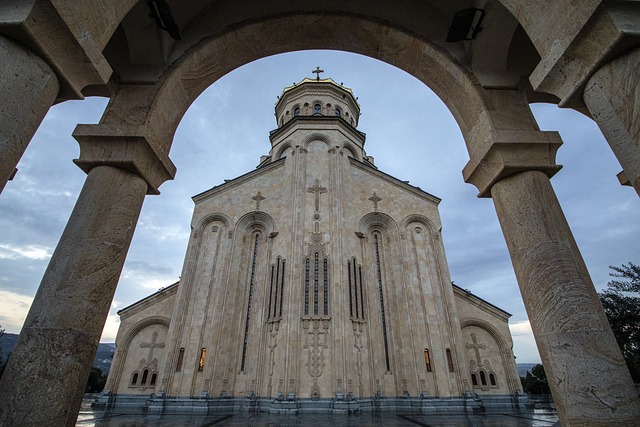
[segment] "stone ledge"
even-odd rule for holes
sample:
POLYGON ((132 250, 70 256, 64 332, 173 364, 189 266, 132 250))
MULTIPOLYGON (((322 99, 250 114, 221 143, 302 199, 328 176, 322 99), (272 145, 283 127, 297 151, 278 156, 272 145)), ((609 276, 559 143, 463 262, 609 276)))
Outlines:
POLYGON ((497 182, 507 177, 523 171, 539 170, 551 177, 560 170, 562 166, 555 163, 556 152, 562 144, 561 138, 557 132, 529 131, 492 131, 493 142, 481 159, 471 159, 463 169, 463 177, 465 181, 477 187, 479 191, 478 197, 486 198, 490 196, 491 187, 497 182))
POLYGON ((146 135, 144 127, 131 126, 102 125, 78 125, 72 135, 79 142, 81 150, 79 159, 73 160, 81 169, 87 173, 94 167, 102 165, 112 166, 132 172, 145 180, 148 186, 147 194, 159 194, 159 186, 166 181, 175 178, 176 168, 167 155, 160 154, 154 149, 154 145, 146 135))
MULTIPOLYGON (((83 99, 82 90, 89 85, 101 86, 107 84, 112 73, 112 69, 103 55, 101 50, 90 34, 76 35, 56 6, 51 0, 41 1, 8 0, 0 3, 0 33, 26 46, 35 52, 54 69, 62 85, 57 100, 83 99)), ((76 10, 77 14, 84 11, 76 10)))

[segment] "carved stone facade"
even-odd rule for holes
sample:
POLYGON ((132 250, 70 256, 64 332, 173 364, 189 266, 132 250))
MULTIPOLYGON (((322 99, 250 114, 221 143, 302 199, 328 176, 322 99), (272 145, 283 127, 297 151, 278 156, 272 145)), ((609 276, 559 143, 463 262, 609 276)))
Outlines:
POLYGON ((461 411, 467 404, 465 392, 505 397, 509 405, 521 390, 517 377, 507 322, 509 314, 452 285, 444 253, 437 197, 379 171, 364 151, 365 135, 355 128, 360 109, 351 91, 329 79, 307 80, 285 89, 275 109, 279 127, 270 134, 272 148, 257 169, 196 196, 191 236, 180 282, 120 312, 122 322, 117 341, 119 349, 107 387, 113 392, 112 402, 131 402, 131 395, 149 395, 150 389, 163 398, 160 406, 179 405, 170 399, 257 399, 267 410, 292 410, 329 402, 328 410, 344 400, 361 408, 374 406, 376 401, 406 398, 458 398, 461 411), (144 386, 140 384, 143 369, 150 370, 144 386), (154 320, 171 318, 168 330, 163 322, 154 320))

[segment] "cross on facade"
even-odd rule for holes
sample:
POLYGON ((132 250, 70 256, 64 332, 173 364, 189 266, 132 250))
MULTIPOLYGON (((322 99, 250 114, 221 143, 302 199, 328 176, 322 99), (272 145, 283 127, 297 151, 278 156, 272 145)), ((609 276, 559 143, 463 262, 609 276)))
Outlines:
POLYGON ((319 212, 320 210, 319 208, 320 194, 325 193, 327 192, 327 188, 323 187, 320 187, 318 178, 315 181, 315 185, 312 187, 310 187, 306 190, 311 193, 314 193, 315 197, 315 212, 319 212))
POLYGON ((320 79, 320 73, 324 73, 325 71, 320 69, 320 67, 318 66, 315 68, 317 69, 311 72, 316 74, 316 80, 319 81, 320 79))
POLYGON ((482 366, 482 362, 480 354, 479 349, 486 349, 486 345, 484 344, 479 344, 477 343, 477 339, 475 334, 471 334, 471 339, 472 337, 473 344, 466 343, 466 347, 469 349, 473 348, 475 352, 477 362, 478 366, 482 366))
POLYGON ((153 360, 153 352, 155 348, 163 348, 165 347, 165 343, 156 343, 158 335, 158 334, 159 333, 155 332, 153 334, 151 343, 141 343, 140 346, 142 348, 149 348, 149 352, 147 360, 148 364, 149 363, 153 360))
POLYGON ((369 198, 367 199, 373 201, 374 206, 374 210, 376 210, 377 212, 378 206, 378 202, 382 200, 379 196, 378 197, 375 191, 372 196, 369 198))
POLYGON ((252 200, 256 201, 256 210, 259 210, 260 208, 260 202, 266 198, 260 194, 262 193, 259 190, 258 192, 254 197, 253 195, 252 200))

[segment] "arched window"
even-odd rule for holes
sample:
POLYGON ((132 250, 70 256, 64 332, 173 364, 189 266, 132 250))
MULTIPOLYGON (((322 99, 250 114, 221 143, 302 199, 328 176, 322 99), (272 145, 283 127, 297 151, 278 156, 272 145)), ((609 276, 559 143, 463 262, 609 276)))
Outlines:
POLYGON ((131 386, 132 385, 136 385, 138 380, 138 373, 136 372, 134 372, 132 376, 131 386))
POLYGON ((497 385, 495 375, 492 373, 490 373, 489 377, 490 381, 490 385, 495 386, 497 385))
POLYGON ((486 379, 486 375, 484 371, 479 371, 481 383, 483 385, 487 385, 486 379))
POLYGON ((341 117, 341 111, 339 107, 336 107, 335 110, 335 116, 340 117, 341 117))
POLYGON ((150 381, 150 385, 154 385, 156 384, 157 374, 155 373, 153 373, 150 381))
POLYGON ((147 381, 148 374, 148 370, 146 368, 143 372, 141 383, 141 385, 145 385, 147 381))
POLYGON ((300 108, 301 107, 296 107, 294 110, 294 116, 299 116, 301 111, 300 108))
POLYGON ((315 104, 314 105, 314 115, 321 115, 322 113, 321 108, 321 104, 317 103, 315 104))
POLYGON ((471 374, 472 384, 472 385, 477 386, 478 384, 477 378, 476 374, 471 374))

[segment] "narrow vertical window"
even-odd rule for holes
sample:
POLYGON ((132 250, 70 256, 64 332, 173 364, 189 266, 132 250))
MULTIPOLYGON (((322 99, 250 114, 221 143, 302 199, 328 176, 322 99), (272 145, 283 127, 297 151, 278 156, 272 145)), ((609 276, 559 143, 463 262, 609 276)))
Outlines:
POLYGON ((176 367, 176 372, 180 372, 182 367, 184 356, 185 349, 184 348, 180 348, 178 359, 176 367))
POLYGON ((309 258, 306 258, 305 263, 305 273, 304 296, 304 315, 309 315, 309 288, 310 262, 309 258))
POLYGON ((324 257, 323 264, 323 312, 325 316, 328 315, 328 294, 329 296, 328 289, 329 285, 328 272, 328 259, 324 257))
POLYGON ((203 371, 205 361, 206 353, 206 348, 202 348, 201 351, 201 353, 198 365, 198 371, 203 371))
POLYGON ((157 374, 155 373, 153 373, 151 377, 150 384, 150 385, 154 385, 156 384, 157 374))
POLYGON ((241 371, 245 371, 245 364, 247 348, 249 327, 251 308, 252 296, 255 277, 257 260, 257 256, 259 239, 260 234, 256 232, 253 251, 251 271, 249 287, 249 291, 247 308, 245 326, 243 345, 242 355, 241 362, 241 371))
MULTIPOLYGON (((280 283, 279 304, 279 317, 282 317, 283 301, 284 278, 285 270, 285 262, 286 261, 282 260, 282 266, 280 279, 280 283)), ((275 312, 275 307, 274 310, 275 312)))
POLYGON ((314 254, 314 307, 313 314, 318 316, 318 310, 319 276, 319 255, 317 251, 314 254))
POLYGON ((473 386, 477 386, 478 384, 477 378, 476 374, 471 374, 472 384, 473 386))
MULTIPOLYGON (((387 371, 390 371, 390 364, 388 344, 386 323, 383 290, 383 285, 381 273, 381 267, 379 245, 378 235, 376 234, 374 237, 375 248, 376 258, 376 267, 378 279, 379 291, 380 302, 381 310, 381 315, 383 334, 384 347, 385 351, 385 358, 387 371)), ((427 354, 426 350, 424 354, 427 354)))
POLYGON ((294 110, 294 116, 299 116, 300 114, 300 108, 298 107, 297 106, 294 110))
POLYGON ((133 374, 131 384, 133 385, 137 385, 138 377, 138 373, 136 372, 134 373, 133 374))
POLYGON ((315 104, 314 107, 314 115, 321 115, 321 105, 319 104, 315 104))
MULTIPOLYGON (((358 265, 358 282, 360 291, 359 295, 360 307, 360 317, 363 321, 365 319, 364 308, 363 286, 362 275, 362 267, 358 265)), ((354 271, 355 269, 355 263, 354 265, 354 271)))
POLYGON ((484 371, 481 371, 479 372, 480 376, 481 385, 487 385, 486 379, 486 375, 484 371))
MULTIPOLYGON (((273 264, 271 267, 271 276, 269 293, 268 312, 267 319, 270 319, 271 317, 272 298, 274 283, 274 273, 275 267, 273 264)), ((276 291, 277 293, 277 288, 276 291)))
POLYGON ((353 274, 355 289, 355 308, 356 318, 360 318, 360 310, 358 294, 357 278, 356 261, 354 257, 353 263, 352 276, 353 274))
POLYGON ((446 349, 446 354, 449 372, 454 372, 453 360, 452 359, 451 351, 450 349, 446 349))
POLYGON ((490 373, 489 376, 490 381, 490 385, 494 386, 498 385, 496 383, 496 379, 494 374, 492 373, 490 373))
POLYGON ((336 107, 335 110, 335 116, 340 117, 341 117, 341 111, 339 107, 336 107))
POLYGON ((143 372, 143 373, 141 381, 141 385, 145 385, 147 381, 148 375, 148 371, 146 368, 143 372))
POLYGON ((429 350, 426 348, 425 347, 424 352, 425 362, 427 371, 431 373, 432 369, 431 363, 429 350))
POLYGON ((351 261, 347 261, 348 277, 349 299, 349 303, 350 317, 354 318, 353 307, 353 299, 352 278, 352 274, 351 261))

